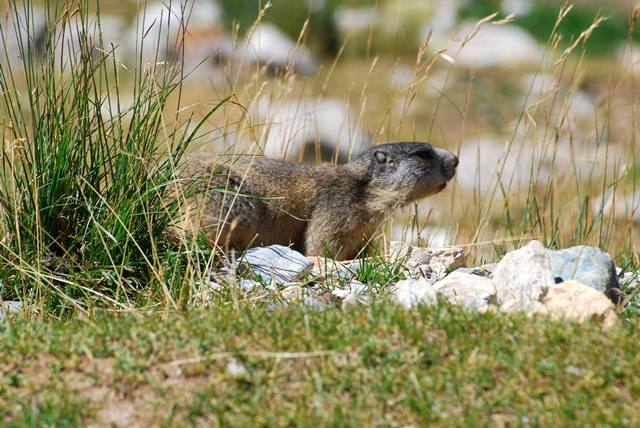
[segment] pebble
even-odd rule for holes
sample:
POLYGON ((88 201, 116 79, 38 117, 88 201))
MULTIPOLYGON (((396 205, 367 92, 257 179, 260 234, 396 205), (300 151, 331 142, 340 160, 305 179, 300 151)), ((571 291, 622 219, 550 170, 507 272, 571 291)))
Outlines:
POLYGON ((405 264, 412 278, 428 276, 431 280, 438 280, 444 278, 448 272, 465 266, 466 261, 466 257, 463 249, 455 246, 449 247, 431 248, 414 246, 401 242, 393 241, 390 245, 392 261, 400 259, 405 260, 405 264))
POLYGON ((233 378, 243 378, 248 377, 249 373, 245 366, 235 358, 231 358, 228 362, 226 367, 226 371, 227 375, 233 378))
POLYGON ((284 301, 288 304, 300 304, 319 311, 323 311, 329 306, 330 300, 325 295, 321 295, 314 291, 306 287, 302 287, 298 285, 293 285, 282 289, 281 294, 284 301))

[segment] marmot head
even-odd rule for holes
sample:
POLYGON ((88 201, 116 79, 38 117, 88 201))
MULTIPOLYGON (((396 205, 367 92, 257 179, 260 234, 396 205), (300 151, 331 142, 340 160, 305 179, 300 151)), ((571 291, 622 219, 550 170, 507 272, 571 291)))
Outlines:
POLYGON ((352 162, 368 166, 367 175, 369 186, 380 190, 398 194, 405 203, 425 197, 439 192, 445 188, 448 181, 455 175, 455 171, 458 164, 458 158, 446 150, 434 147, 427 143, 415 142, 400 142, 375 146, 356 156, 352 162))

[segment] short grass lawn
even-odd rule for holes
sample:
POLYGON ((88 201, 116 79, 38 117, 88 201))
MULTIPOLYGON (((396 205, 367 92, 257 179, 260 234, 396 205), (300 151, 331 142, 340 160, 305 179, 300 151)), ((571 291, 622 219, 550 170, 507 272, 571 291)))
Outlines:
POLYGON ((638 321, 624 321, 608 331, 594 325, 578 325, 522 316, 472 313, 445 306, 407 310, 381 302, 369 307, 318 312, 296 308, 229 307, 169 316, 106 316, 95 319, 51 322, 16 322, 0 326, 0 421, 4 426, 149 425, 266 426, 303 426, 506 425, 565 426, 569 425, 636 426, 640 423, 640 362, 638 321))

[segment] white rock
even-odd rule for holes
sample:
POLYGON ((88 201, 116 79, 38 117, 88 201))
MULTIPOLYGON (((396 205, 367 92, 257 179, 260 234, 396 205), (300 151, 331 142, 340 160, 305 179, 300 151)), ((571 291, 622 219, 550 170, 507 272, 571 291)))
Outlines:
POLYGON ((406 308, 411 308, 420 304, 431 305, 437 304, 437 295, 432 283, 424 278, 419 279, 409 279, 400 281, 394 285, 391 289, 394 301, 406 308))
POLYGON ((618 191, 618 194, 608 194, 595 200, 592 204, 592 208, 597 214, 601 211, 606 215, 610 216, 612 215, 617 219, 625 220, 630 219, 635 222, 640 222, 640 190, 635 191, 637 192, 626 194, 618 191))
POLYGON ((557 79, 552 74, 546 73, 525 73, 520 79, 520 88, 526 95, 530 90, 529 99, 530 104, 534 103, 557 90, 559 86, 557 79))
POLYGON ((434 0, 434 7, 432 19, 427 23, 423 29, 423 38, 431 30, 433 34, 436 38, 437 37, 447 33, 454 27, 457 21, 460 5, 460 0, 434 0))
MULTIPOLYGON (((399 65, 393 69, 391 73, 390 80, 391 87, 396 90, 400 90, 410 84, 414 75, 414 68, 404 65, 399 65)), ((405 102, 401 101, 403 104, 405 102)))
POLYGON ((22 303, 19 301, 1 301, 0 306, 0 322, 9 317, 17 313, 22 310, 22 303))
POLYGON ((319 311, 323 311, 328 307, 327 302, 320 298, 317 292, 306 287, 302 287, 298 285, 291 285, 281 290, 281 295, 285 302, 289 304, 300 304, 319 311))
POLYGON ((532 178, 530 170, 535 160, 533 148, 529 146, 525 146, 516 141, 509 146, 507 141, 500 141, 490 137, 480 137, 479 139, 462 142, 459 152, 460 163, 456 171, 455 180, 463 191, 470 192, 476 190, 483 194, 490 192, 501 182, 506 191, 515 191, 528 187, 531 182, 543 179, 549 176, 544 168, 532 178))
POLYGON ((235 358, 231 358, 228 362, 226 368, 227 375, 233 378, 244 378, 249 374, 245 366, 235 358))
POLYGON ((423 277, 427 273, 430 279, 438 280, 444 278, 448 272, 465 266, 466 257, 463 249, 455 246, 447 247, 423 247, 413 246, 405 242, 397 241, 391 241, 390 246, 390 252, 391 260, 403 260, 412 277, 423 277))
POLYGON ((484 310, 488 308, 492 300, 494 300, 496 295, 496 288, 492 280, 481 276, 455 271, 433 285, 434 288, 439 296, 446 298, 450 303, 471 309, 480 309, 484 310))
POLYGON ((243 46, 238 49, 237 53, 247 60, 256 61, 276 69, 290 65, 297 71, 303 74, 312 74, 317 68, 310 51, 306 47, 299 45, 275 25, 270 23, 263 23, 256 26, 253 30, 247 34, 243 46))
POLYGON ((362 127, 357 121, 357 117, 346 104, 335 99, 322 99, 312 98, 294 101, 271 101, 263 96, 259 101, 252 106, 252 111, 257 117, 259 121, 266 124, 260 142, 263 147, 266 156, 277 158, 289 157, 297 160, 307 147, 313 152, 317 141, 332 157, 337 153, 339 158, 347 159, 351 153, 355 154, 367 148, 369 143, 369 137, 362 127))
POLYGON ((417 269, 424 266, 428 266, 433 274, 433 278, 437 279, 441 279, 450 271, 464 266, 465 262, 465 255, 463 250, 458 247, 430 248, 417 247, 412 247, 411 253, 406 264, 410 270, 417 269))
POLYGON ((502 0, 501 4, 501 8, 502 12, 506 15, 524 15, 528 13, 532 8, 532 0, 502 0))
POLYGON ((600 321, 606 327, 613 325, 617 319, 614 305, 605 294, 574 280, 570 280, 557 284, 552 285, 548 290, 542 301, 549 314, 555 318, 568 320, 582 322, 594 319, 600 321))
MULTIPOLYGON (((584 141, 577 145, 565 139, 563 139, 558 142, 557 146, 547 151, 547 159, 545 159, 545 170, 549 171, 556 170, 557 174, 582 180, 594 180, 594 177, 601 177, 607 172, 611 174, 622 169, 621 168, 629 165, 630 160, 627 153, 622 147, 612 144, 600 144, 584 141), (566 168, 568 164, 571 168, 566 168), (554 163, 550 163, 553 159, 554 163)), ((593 114, 591 120, 593 123, 593 114)))
POLYGON ((2 25, 4 42, 0 44, 0 54, 3 61, 8 60, 10 64, 14 69, 18 66, 22 67, 23 63, 23 59, 20 53, 20 44, 26 50, 28 41, 28 37, 34 40, 42 40, 42 43, 35 44, 33 47, 36 55, 44 55, 47 31, 47 23, 44 9, 42 7, 31 5, 29 16, 25 16, 23 7, 19 3, 15 15, 13 9, 2 16, 2 25))
POLYGON ((520 299, 512 299, 503 303, 499 308, 500 312, 509 313, 515 313, 520 312, 524 313, 528 315, 541 314, 547 314, 547 308, 541 303, 537 301, 524 301, 520 299))
POLYGON ((355 280, 351 280, 347 289, 341 288, 337 288, 331 291, 331 294, 341 300, 343 309, 348 307, 361 305, 370 303, 370 297, 366 293, 367 289, 367 285, 355 280))
POLYGON ((375 24, 377 17, 376 11, 372 7, 354 8, 341 6, 336 8, 333 17, 334 22, 338 31, 346 35, 350 35, 354 33, 367 31, 375 24))
POLYGON ((221 48, 221 41, 220 32, 212 30, 221 28, 222 9, 215 0, 188 0, 184 2, 160 2, 143 5, 130 30, 125 36, 125 42, 127 50, 132 57, 143 47, 143 62, 150 62, 155 60, 156 48, 160 49, 158 60, 163 61, 171 51, 180 45, 184 35, 184 42, 186 58, 190 63, 198 63, 221 48))
POLYGON ((597 106, 593 97, 585 91, 580 90, 576 90, 570 94, 568 114, 571 119, 575 121, 581 121, 590 124, 595 121, 597 112, 597 106))
POLYGON ((513 67, 521 65, 538 65, 544 51, 527 31, 512 24, 498 25, 486 24, 463 46, 464 39, 474 31, 475 23, 468 22, 461 25, 457 32, 456 40, 446 47, 449 54, 456 59, 456 64, 465 67, 474 68, 484 68, 497 66, 502 67, 513 67))
POLYGON ((550 261, 545 247, 538 241, 533 240, 522 248, 507 253, 498 264, 492 278, 497 290, 496 296, 498 304, 502 305, 515 300, 522 305, 526 305, 530 302, 538 302, 547 289, 556 282, 550 269, 550 261))
POLYGON ((629 46, 628 44, 624 43, 618 46, 616 50, 616 57, 618 61, 620 66, 625 70, 629 70, 633 69, 634 73, 640 72, 640 68, 638 66, 640 63, 640 47, 636 45, 629 46))
POLYGON ((300 253, 290 248, 279 245, 272 245, 268 247, 258 247, 249 249, 244 253, 239 262, 238 270, 248 270, 263 281, 269 282, 273 281, 277 284, 282 285, 288 282, 294 282, 302 280, 312 269, 313 263, 300 253))
POLYGON ((428 263, 432 270, 435 278, 439 279, 445 276, 449 272, 458 268, 465 267, 466 257, 463 249, 458 247, 445 247, 443 248, 432 248, 433 251, 433 255, 428 263))

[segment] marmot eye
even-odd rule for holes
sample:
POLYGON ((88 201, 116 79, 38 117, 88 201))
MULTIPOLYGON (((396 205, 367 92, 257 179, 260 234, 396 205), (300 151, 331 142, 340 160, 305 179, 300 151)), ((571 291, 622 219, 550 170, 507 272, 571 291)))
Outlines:
POLYGON ((386 154, 381 151, 377 151, 374 153, 374 157, 378 163, 384 163, 387 161, 387 157, 386 154))
POLYGON ((433 149, 430 149, 421 151, 415 153, 415 155, 422 159, 429 160, 433 159, 434 155, 434 153, 433 149))

